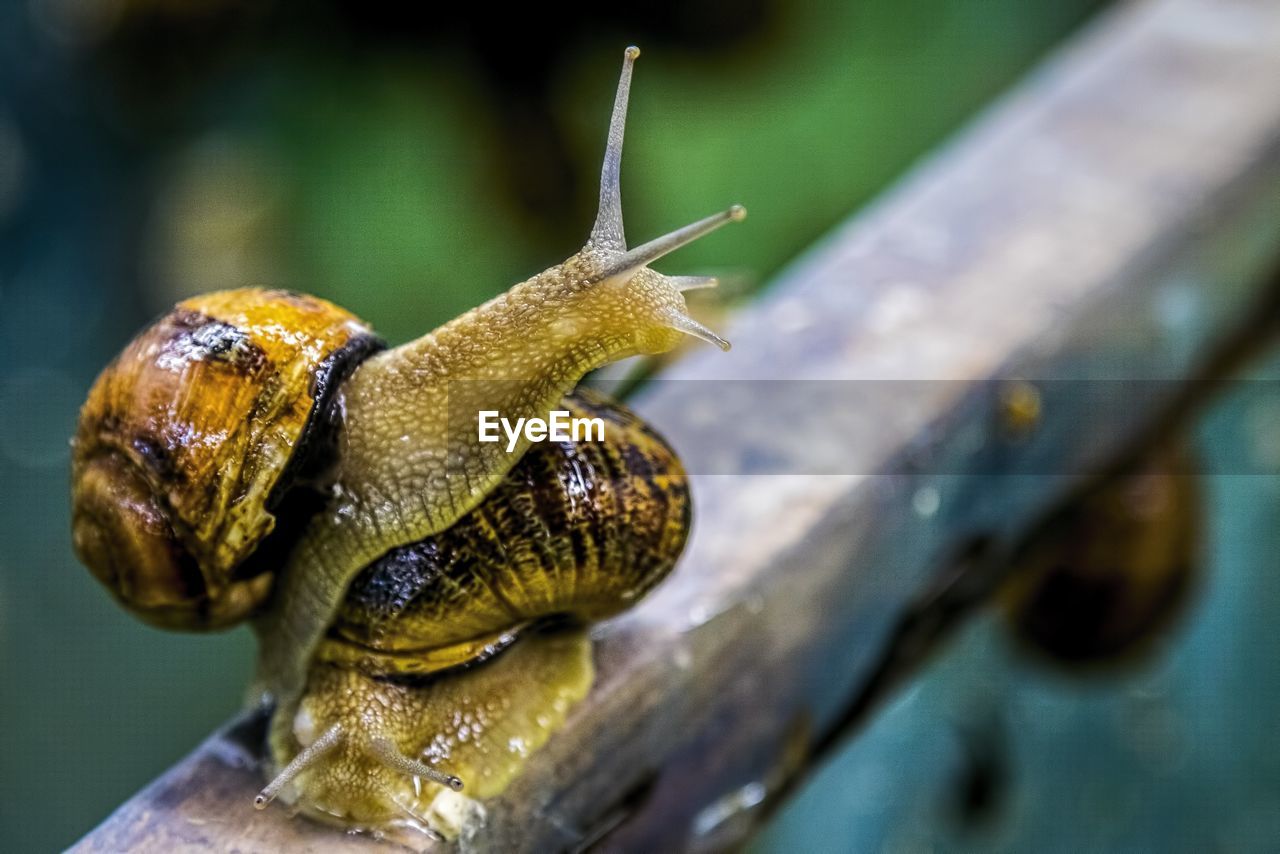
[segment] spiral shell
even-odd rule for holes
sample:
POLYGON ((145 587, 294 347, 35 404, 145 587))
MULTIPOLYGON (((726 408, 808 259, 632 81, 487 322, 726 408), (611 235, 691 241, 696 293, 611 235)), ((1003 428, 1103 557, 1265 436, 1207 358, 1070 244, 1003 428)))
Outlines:
POLYGON ((673 567, 687 539, 691 510, 685 472, 671 447, 629 410, 600 396, 580 391, 566 398, 564 406, 574 418, 601 418, 607 441, 545 443, 532 449, 480 506, 443 533, 394 549, 363 570, 353 582, 318 654, 320 661, 351 663, 369 675, 423 674, 484 659, 514 639, 522 629, 552 617, 566 617, 588 624, 617 614, 657 584, 673 567))
MULTIPOLYGON (((322 299, 279 291, 244 289, 204 295, 181 303, 138 336, 98 377, 83 407, 73 450, 73 541, 80 558, 120 601, 149 622, 172 628, 211 628, 228 625, 250 613, 268 594, 274 562, 260 554, 280 520, 305 515, 305 491, 322 492, 334 458, 334 424, 328 405, 334 390, 362 359, 382 346, 366 325, 349 313, 322 299)), ((278 556, 285 548, 278 544, 267 552, 278 556)))

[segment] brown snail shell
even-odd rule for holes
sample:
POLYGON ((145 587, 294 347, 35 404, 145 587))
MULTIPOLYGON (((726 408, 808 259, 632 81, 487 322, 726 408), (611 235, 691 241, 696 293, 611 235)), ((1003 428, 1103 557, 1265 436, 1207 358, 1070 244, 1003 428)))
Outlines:
POLYGON ((322 491, 334 458, 332 420, 327 408, 333 391, 362 359, 383 346, 365 325, 347 311, 318 298, 279 291, 245 289, 204 295, 181 303, 136 338, 98 377, 82 409, 73 449, 73 541, 80 558, 123 604, 151 623, 170 628, 203 629, 229 625, 253 610, 269 593, 274 560, 252 559, 277 527, 285 502, 305 505, 297 490, 322 491))

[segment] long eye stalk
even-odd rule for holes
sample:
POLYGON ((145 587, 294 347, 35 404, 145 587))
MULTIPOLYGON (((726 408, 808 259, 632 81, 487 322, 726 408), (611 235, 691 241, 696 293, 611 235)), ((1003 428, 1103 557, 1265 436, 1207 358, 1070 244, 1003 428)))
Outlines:
POLYGON ((633 274, 662 257, 701 238, 728 223, 746 219, 746 209, 740 205, 735 205, 726 210, 697 221, 627 251, 595 277, 600 281, 617 276, 633 274))
POLYGON ((607 146, 602 168, 598 214, 590 236, 590 243, 596 247, 621 251, 626 249, 620 191, 620 168, 631 82, 635 60, 640 54, 639 47, 629 46, 624 53, 624 60, 609 128, 607 146))

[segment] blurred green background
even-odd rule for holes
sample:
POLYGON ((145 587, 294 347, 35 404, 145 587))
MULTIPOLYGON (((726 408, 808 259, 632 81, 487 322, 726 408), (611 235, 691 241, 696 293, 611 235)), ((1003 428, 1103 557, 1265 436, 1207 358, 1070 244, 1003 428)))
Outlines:
POLYGON ((679 273, 721 273, 729 300, 767 282, 771 273, 896 178, 1103 4, 1100 0, 852 0, 848 3, 696 0, 603 11, 595 4, 508 12, 334 0, 307 4, 240 0, 29 0, 0 7, 0 686, 0 849, 43 851, 70 844, 235 710, 252 664, 252 640, 244 629, 212 637, 173 635, 144 627, 120 611, 73 558, 68 536, 68 444, 80 402, 96 373, 145 322, 186 294, 262 283, 316 293, 351 308, 395 342, 412 337, 577 250, 591 223, 604 133, 623 45, 641 44, 623 178, 628 234, 649 237, 738 201, 751 208, 751 220, 680 253, 679 273))

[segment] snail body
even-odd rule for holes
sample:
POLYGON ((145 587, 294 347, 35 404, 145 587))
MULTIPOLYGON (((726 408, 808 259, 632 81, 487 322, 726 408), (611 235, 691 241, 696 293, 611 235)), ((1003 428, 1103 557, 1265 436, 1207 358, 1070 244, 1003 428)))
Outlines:
POLYGON ((570 392, 586 372, 626 356, 666 352, 688 333, 727 349, 729 344, 688 317, 681 291, 709 284, 705 278, 665 276, 649 268, 651 262, 746 213, 738 206, 631 249, 624 243, 618 171, 635 48, 627 49, 610 128, 597 220, 582 251, 415 341, 389 350, 354 316, 317 298, 272 291, 230 291, 189 300, 141 334, 99 377, 81 414, 73 455, 73 540, 82 559, 124 604, 152 622, 175 628, 214 629, 250 617, 260 642, 255 698, 272 705, 268 757, 276 775, 257 800, 262 807, 278 795, 314 817, 364 829, 458 831, 439 808, 464 785, 470 798, 497 795, 588 689, 592 670, 585 626, 626 609, 672 570, 691 522, 683 469, 670 447, 619 404, 570 392), (495 409, 510 419, 542 416, 557 406, 606 419, 606 438, 594 443, 482 443, 476 433, 477 412, 495 409))
POLYGON ((531 752, 543 743, 590 686, 592 671, 585 626, 624 610, 670 572, 687 538, 691 507, 683 469, 671 448, 640 420, 615 403, 577 393, 564 401, 570 411, 611 419, 604 443, 542 443, 529 451, 484 502, 443 532, 386 553, 354 578, 310 666, 306 691, 288 733, 275 729, 271 747, 280 760, 304 756, 303 766, 285 770, 261 798, 268 799, 291 781, 309 794, 302 807, 317 817, 360 827, 393 828, 426 814, 438 830, 447 832, 454 779, 465 780, 467 798, 487 798, 501 791, 531 752), (389 747, 394 757, 420 757, 413 776, 384 760, 389 747), (376 781, 354 796, 350 780, 376 781), (360 719, 359 732, 349 731, 352 716, 360 719), (544 633, 549 620, 566 627, 544 633), (407 713, 387 715, 388 704, 407 713), (332 732, 352 732, 340 740, 332 732))

